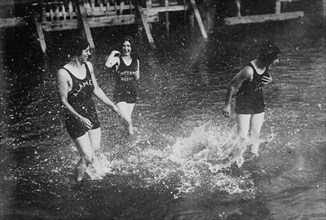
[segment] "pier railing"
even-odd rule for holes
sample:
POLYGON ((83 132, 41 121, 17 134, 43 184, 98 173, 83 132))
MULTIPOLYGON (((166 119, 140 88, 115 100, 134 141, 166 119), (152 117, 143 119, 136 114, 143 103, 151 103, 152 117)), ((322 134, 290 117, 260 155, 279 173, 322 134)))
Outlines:
MULTIPOLYGON (((32 5, 33 12, 28 17, 32 16, 43 52, 46 52, 46 44, 44 32, 58 31, 76 29, 80 29, 84 32, 91 47, 95 48, 91 32, 91 28, 107 26, 124 25, 137 24, 143 26, 148 40, 151 46, 155 48, 154 40, 151 31, 151 23, 156 22, 163 17, 158 14, 164 14, 167 34, 169 34, 169 13, 177 11, 191 11, 190 16, 190 22, 191 26, 195 26, 193 21, 196 20, 201 33, 204 39, 208 38, 201 16, 203 15, 197 7, 197 0, 101 0, 20 0, 32 5)), ((258 15, 241 15, 241 0, 233 0, 237 7, 237 14, 233 17, 225 17, 224 24, 229 25, 264 22, 269 21, 278 21, 298 18, 303 16, 303 11, 299 11, 289 12, 283 11, 283 5, 293 1, 303 1, 301 0, 276 0, 275 9, 275 13, 258 15)), ((0 16, 0 28, 25 25, 28 24, 26 17, 15 17, 13 16, 9 18, 0 16)), ((0 1, 0 4, 7 6, 9 1, 0 1)))
POLYGON ((283 11, 283 5, 287 3, 302 1, 303 0, 276 0, 275 5, 275 13, 264 14, 258 15, 247 15, 243 16, 241 13, 241 0, 235 0, 237 8, 237 15, 233 17, 228 17, 224 19, 226 25, 248 24, 249 23, 260 23, 270 21, 279 21, 293 19, 299 18, 304 16, 304 12, 303 11, 299 11, 289 12, 283 11))

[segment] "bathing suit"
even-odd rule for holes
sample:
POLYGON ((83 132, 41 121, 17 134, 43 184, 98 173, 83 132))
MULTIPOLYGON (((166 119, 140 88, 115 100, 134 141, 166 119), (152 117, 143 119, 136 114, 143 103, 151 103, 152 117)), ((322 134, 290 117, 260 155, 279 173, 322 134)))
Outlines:
POLYGON ((266 69, 263 74, 259 75, 256 70, 254 66, 250 62, 249 66, 254 70, 252 82, 250 79, 245 80, 242 84, 236 96, 236 103, 235 112, 238 114, 256 114, 261 113, 265 111, 265 107, 262 86, 263 88, 262 77, 264 76, 268 76, 269 78, 268 70, 268 66, 266 69))
MULTIPOLYGON (((87 64, 84 64, 86 69, 86 77, 83 79, 79 79, 72 74, 68 69, 64 68, 69 74, 72 80, 72 90, 68 94, 68 102, 74 109, 77 112, 84 117, 90 120, 93 125, 91 129, 95 129, 100 127, 100 125, 96 111, 95 104, 92 98, 94 87, 91 77, 90 71, 87 64)), ((85 134, 89 129, 78 119, 70 112, 66 109, 65 120, 65 124, 68 132, 71 138, 75 139, 85 134)))
POLYGON ((116 103, 120 102, 135 103, 137 99, 136 80, 134 73, 135 72, 137 71, 138 65, 137 59, 132 59, 132 63, 128 66, 126 65, 121 57, 119 57, 120 61, 120 65, 118 70, 116 72, 116 83, 113 98, 116 103))

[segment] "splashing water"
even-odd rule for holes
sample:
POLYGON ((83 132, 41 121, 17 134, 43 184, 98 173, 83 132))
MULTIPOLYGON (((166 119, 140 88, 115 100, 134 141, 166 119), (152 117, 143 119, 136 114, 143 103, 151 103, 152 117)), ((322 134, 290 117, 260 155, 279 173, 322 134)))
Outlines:
MULTIPOLYGON (((233 175, 226 171, 235 165, 240 168, 244 162, 243 155, 249 143, 248 141, 240 141, 233 137, 234 129, 226 131, 222 126, 218 127, 213 125, 205 124, 194 129, 188 137, 177 138, 174 144, 166 146, 163 150, 154 147, 150 145, 145 147, 141 145, 142 138, 138 137, 128 148, 139 149, 134 152, 130 152, 121 159, 116 158, 109 161, 110 153, 103 152, 98 156, 103 170, 107 173, 114 174, 126 175, 130 174, 137 175, 143 179, 145 184, 143 187, 148 187, 154 184, 161 183, 168 185, 172 182, 176 185, 177 193, 173 196, 178 197, 183 193, 194 192, 197 190, 204 190, 209 192, 220 191, 224 191, 230 194, 245 192, 254 192, 254 184, 249 174, 233 175)), ((100 179, 93 167, 86 170, 91 179, 100 179)))

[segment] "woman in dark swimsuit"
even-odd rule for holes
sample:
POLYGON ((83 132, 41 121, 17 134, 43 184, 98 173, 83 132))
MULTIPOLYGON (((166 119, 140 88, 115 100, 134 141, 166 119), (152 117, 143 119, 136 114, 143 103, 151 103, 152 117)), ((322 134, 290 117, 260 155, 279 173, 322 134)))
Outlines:
POLYGON ((237 114, 237 131, 240 138, 247 138, 248 134, 252 141, 251 149, 251 153, 256 156, 258 156, 260 132, 264 119, 264 114, 265 108, 262 87, 272 82, 272 77, 268 72, 269 66, 278 62, 280 51, 278 47, 271 41, 265 41, 260 48, 260 54, 257 59, 253 60, 234 77, 230 83, 226 97, 225 105, 222 111, 225 117, 230 117, 231 111, 231 103, 232 97, 235 87, 241 84, 241 86, 236 95, 236 104, 235 111, 237 114))
POLYGON ((114 93, 114 100, 117 104, 120 113, 122 118, 127 122, 128 126, 128 131, 130 135, 134 135, 134 130, 132 122, 132 113, 137 99, 136 84, 136 80, 139 80, 140 76, 139 71, 139 60, 132 57, 131 54, 133 42, 130 37, 125 37, 122 42, 122 53, 116 50, 112 51, 106 61, 105 65, 110 68, 115 68, 116 76, 116 83, 114 93))
POLYGON ((98 85, 96 81, 92 64, 87 60, 90 53, 89 43, 83 38, 76 37, 69 40, 69 54, 68 54, 70 61, 61 68, 57 74, 57 87, 61 103, 65 106, 65 124, 69 134, 75 143, 81 158, 77 165, 77 181, 81 181, 83 178, 87 168, 89 165, 93 165, 99 176, 103 177, 105 174, 97 162, 96 151, 100 149, 101 135, 101 130, 100 125, 92 96, 94 95, 104 103, 111 107, 114 111, 118 112, 118 108, 114 104, 104 93, 98 85))

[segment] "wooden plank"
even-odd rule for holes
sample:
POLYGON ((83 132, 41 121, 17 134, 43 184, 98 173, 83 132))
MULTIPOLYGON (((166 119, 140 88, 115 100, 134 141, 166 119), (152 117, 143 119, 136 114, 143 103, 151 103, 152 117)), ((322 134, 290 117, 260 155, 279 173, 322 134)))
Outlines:
POLYGON ((173 5, 178 5, 178 3, 179 2, 175 1, 170 0, 168 4, 169 5, 173 6, 171 5, 175 6, 173 5))
POLYGON ((147 9, 148 11, 157 12, 165 12, 180 11, 184 11, 188 10, 188 7, 185 5, 177 5, 179 6, 175 6, 159 7, 152 7, 147 9))
POLYGON ((67 30, 76 29, 78 28, 78 20, 76 19, 69 19, 65 21, 62 21, 42 22, 42 26, 44 31, 48 32, 55 31, 67 30))
POLYGON ((241 17, 241 0, 236 0, 237 12, 237 17, 241 17))
POLYGON ((25 17, 21 17, 17 18, 1 18, 0 21, 0 28, 14 27, 17 26, 24 26, 28 25, 28 23, 25 17))
POLYGON ((146 8, 149 9, 152 7, 152 0, 147 0, 146 3, 146 8))
POLYGON ((74 13, 73 9, 73 5, 71 1, 69 1, 68 6, 70 19, 73 19, 75 14, 74 13))
POLYGON ((84 31, 86 35, 86 37, 89 43, 91 48, 95 48, 95 45, 92 36, 90 28, 87 17, 87 14, 84 5, 82 4, 77 3, 77 4, 79 8, 79 17, 81 20, 84 31))
POLYGON ((159 22, 159 14, 158 12, 145 10, 144 13, 146 16, 148 24, 149 23, 159 22))
POLYGON ((46 21, 47 17, 46 8, 45 4, 41 3, 42 17, 42 21, 46 21))
POLYGON ((120 15, 124 14, 123 13, 123 9, 125 6, 124 1, 122 1, 124 0, 120 1, 119 14, 120 15))
MULTIPOLYGON (((166 30, 168 38, 170 34, 170 28, 169 17, 169 13, 167 10, 165 13, 166 30)), ((165 7, 168 7, 169 3, 169 0, 165 0, 165 7)))
POLYGON ((276 14, 280 14, 281 12, 281 0, 276 0, 275 7, 275 12, 276 14))
POLYGON ((233 17, 225 18, 224 20, 226 25, 248 24, 251 23, 260 23, 268 21, 281 21, 286 20, 299 18, 304 16, 304 12, 303 11, 300 11, 296 12, 286 12, 278 14, 271 14, 259 15, 243 16, 239 18, 240 17, 233 17))
POLYGON ((65 7, 65 5, 62 5, 62 8, 63 20, 66 20, 67 18, 67 13, 65 7))
POLYGON ((114 16, 100 17, 93 17, 88 19, 89 24, 91 28, 98 27, 108 26, 125 25, 135 24, 136 22, 136 17, 134 14, 131 14, 127 15, 114 16))
POLYGON ((103 3, 104 2, 100 1, 100 7, 99 5, 100 11, 105 11, 105 6, 104 8, 103 3))
POLYGON ((51 6, 49 14, 50 20, 54 20, 54 12, 52 7, 51 6))
POLYGON ((108 6, 108 9, 106 10, 100 10, 99 7, 91 8, 85 7, 86 11, 89 16, 104 16, 109 13, 108 12, 108 11, 113 13, 110 14, 116 14, 116 11, 120 11, 121 12, 125 10, 128 11, 132 11, 130 10, 134 9, 134 6, 131 6, 131 9, 129 5, 119 4, 121 5, 112 6, 108 6))
POLYGON ((56 20, 60 20, 61 16, 62 18, 62 13, 60 13, 59 9, 59 5, 57 5, 55 9, 55 16, 56 20))
POLYGON ((95 11, 95 0, 91 0, 91 3, 90 4, 93 11, 95 11))
POLYGON ((134 7, 131 0, 130 2, 129 0, 129 12, 130 14, 133 13, 133 9, 134 7))
POLYGON ((304 1, 302 0, 279 0, 282 2, 289 2, 300 1, 304 1))
POLYGON ((195 17, 199 26, 201 32, 203 37, 204 37, 205 40, 209 39, 208 38, 207 34, 202 21, 199 11, 196 4, 195 0, 192 0, 190 1, 194 11, 195 15, 195 17))
POLYGON ((110 9, 110 0, 105 0, 106 2, 106 13, 109 13, 110 9))
MULTIPOLYGON (((137 23, 136 22, 136 16, 133 14, 130 14, 126 15, 115 16, 97 17, 92 17, 88 18, 88 23, 90 28, 92 28, 106 26, 128 25, 137 23)), ((44 31, 48 32, 65 30, 78 29, 78 21, 77 19, 73 19, 71 20, 61 21, 43 22, 42 25, 44 31)), ((151 16, 154 23, 158 18, 158 16, 151 16)))
POLYGON ((31 4, 37 2, 37 0, 0 0, 0 6, 11 6, 23 4, 31 4))

